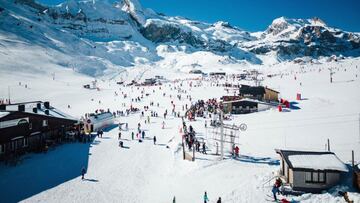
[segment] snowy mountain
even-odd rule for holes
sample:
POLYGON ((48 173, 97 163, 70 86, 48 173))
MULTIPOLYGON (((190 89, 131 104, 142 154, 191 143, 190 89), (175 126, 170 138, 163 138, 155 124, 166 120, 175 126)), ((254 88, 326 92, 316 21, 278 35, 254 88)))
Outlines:
POLYGON ((271 52, 276 52, 277 56, 282 59, 293 59, 297 57, 309 56, 315 58, 323 56, 339 55, 352 56, 359 56, 360 38, 359 34, 347 32, 327 26, 320 18, 306 19, 289 19, 282 17, 281 18, 275 19, 268 29, 262 33, 258 39, 245 44, 248 50, 256 54, 265 54, 271 52))
POLYGON ((172 17, 157 13, 150 9, 144 9, 137 0, 121 0, 115 3, 104 0, 89 0, 83 1, 69 0, 59 5, 52 7, 42 5, 33 0, 0 0, 0 52, 9 54, 7 49, 33 50, 36 46, 40 51, 38 60, 44 60, 43 54, 48 56, 49 60, 60 66, 93 76, 111 75, 115 76, 126 67, 137 66, 154 66, 174 68, 184 71, 194 68, 208 66, 211 60, 211 66, 259 64, 274 63, 267 60, 268 56, 276 56, 276 63, 286 60, 291 60, 306 56, 316 59, 326 56, 338 55, 360 57, 360 39, 359 34, 342 31, 328 26, 318 18, 308 20, 280 18, 274 20, 266 31, 258 33, 249 33, 226 22, 219 22, 212 24, 194 21, 181 17, 172 17))

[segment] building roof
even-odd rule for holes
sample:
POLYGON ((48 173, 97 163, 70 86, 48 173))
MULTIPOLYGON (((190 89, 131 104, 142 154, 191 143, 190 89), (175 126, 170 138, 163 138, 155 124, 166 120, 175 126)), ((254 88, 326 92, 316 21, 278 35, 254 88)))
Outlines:
POLYGON ((266 87, 264 88, 270 91, 272 91, 276 93, 280 93, 279 92, 270 88, 266 87))
POLYGON ((6 111, 0 111, 0 118, 4 117, 10 113, 6 111))
POLYGON ((265 88, 262 86, 255 86, 241 85, 240 90, 239 88, 241 96, 242 95, 245 95, 249 94, 255 96, 259 95, 263 96, 265 93, 265 88))
POLYGON ((324 152, 304 151, 282 150, 276 150, 276 152, 280 154, 286 162, 290 168, 294 169, 313 170, 326 170, 331 171, 348 172, 347 166, 332 152, 324 152))
POLYGON ((92 122, 94 123, 105 120, 110 119, 114 118, 113 117, 113 114, 110 112, 103 112, 105 113, 94 114, 90 115, 88 119, 92 122))
POLYGON ((248 102, 255 103, 259 103, 260 101, 254 99, 245 98, 241 99, 228 101, 221 102, 224 104, 227 104, 241 102, 248 102))
POLYGON ((78 119, 71 116, 51 106, 48 108, 44 107, 44 102, 35 101, 37 102, 32 102, 18 103, 14 104, 6 105, 6 110, 0 112, 0 119, 1 118, 7 115, 13 112, 18 112, 18 105, 24 105, 25 107, 24 113, 32 114, 37 115, 52 117, 57 118, 70 120, 77 121, 78 119), (33 110, 35 108, 37 108, 37 111, 37 113, 34 113, 33 110), (37 104, 40 103, 40 108, 38 108, 37 107, 37 104), (48 110, 49 114, 46 114, 45 111, 48 110), (1 115, 5 115, 3 116, 1 116, 1 115))

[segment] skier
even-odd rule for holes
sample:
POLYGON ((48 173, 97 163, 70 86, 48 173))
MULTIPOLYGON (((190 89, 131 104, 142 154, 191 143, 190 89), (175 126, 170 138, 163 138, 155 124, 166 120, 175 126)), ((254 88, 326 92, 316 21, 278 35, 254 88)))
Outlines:
POLYGON ((81 171, 82 179, 83 181, 84 178, 84 174, 85 176, 86 170, 84 166, 81 171))
POLYGON ((145 131, 142 131, 142 139, 144 139, 145 135, 145 131))
POLYGON ((134 140, 134 132, 131 133, 132 140, 134 140))
POLYGON ((176 200, 174 195, 173 199, 173 203, 176 203, 176 200))
POLYGON ((279 178, 277 178, 275 182, 275 187, 277 188, 277 192, 280 196, 280 188, 282 185, 282 180, 279 178))
POLYGON ((154 136, 153 139, 154 145, 156 145, 156 136, 154 136))
POLYGON ((165 121, 163 121, 162 124, 162 129, 166 128, 165 127, 165 121))
POLYGON ((221 203, 221 197, 219 197, 219 200, 218 198, 217 203, 221 203))
POLYGON ((236 146, 234 152, 235 150, 235 157, 239 157, 239 148, 240 147, 236 146))
POLYGON ((204 201, 204 203, 207 203, 209 201, 206 190, 203 197, 204 201))
POLYGON ((205 155, 206 153, 206 146, 204 141, 202 148, 202 151, 205 155))
POLYGON ((119 132, 118 137, 119 141, 121 138, 121 132, 119 132))
POLYGON ((272 190, 273 196, 275 201, 277 201, 277 197, 276 194, 278 191, 278 189, 275 184, 274 184, 272 188, 272 190))

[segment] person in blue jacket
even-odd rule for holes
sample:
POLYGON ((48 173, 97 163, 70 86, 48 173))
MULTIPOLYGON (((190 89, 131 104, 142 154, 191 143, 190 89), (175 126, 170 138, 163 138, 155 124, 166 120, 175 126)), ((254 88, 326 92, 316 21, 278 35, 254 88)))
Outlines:
POLYGON ((204 203, 207 203, 209 200, 207 194, 207 192, 205 191, 203 199, 204 199, 204 203))

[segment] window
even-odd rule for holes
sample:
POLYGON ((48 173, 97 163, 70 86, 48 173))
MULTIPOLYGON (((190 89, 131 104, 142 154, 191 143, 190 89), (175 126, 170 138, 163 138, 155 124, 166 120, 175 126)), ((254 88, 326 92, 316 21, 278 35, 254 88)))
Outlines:
POLYGON ((307 182, 311 182, 312 180, 312 173, 310 172, 305 172, 305 181, 307 182))
POLYGON ((43 120, 43 127, 49 126, 48 125, 48 120, 43 120))
POLYGON ((5 145, 0 145, 0 154, 5 153, 5 145))
POLYGON ((325 183, 325 173, 321 172, 319 174, 319 182, 321 182, 325 183))
POLYGON ((318 182, 319 180, 318 179, 319 173, 317 172, 313 172, 312 176, 313 178, 313 182, 318 182))
POLYGON ((28 145, 28 138, 24 138, 23 147, 27 147, 28 145))
POLYGON ((325 183, 326 181, 326 173, 324 172, 319 171, 315 171, 313 172, 305 172, 305 182, 308 183, 325 183))

